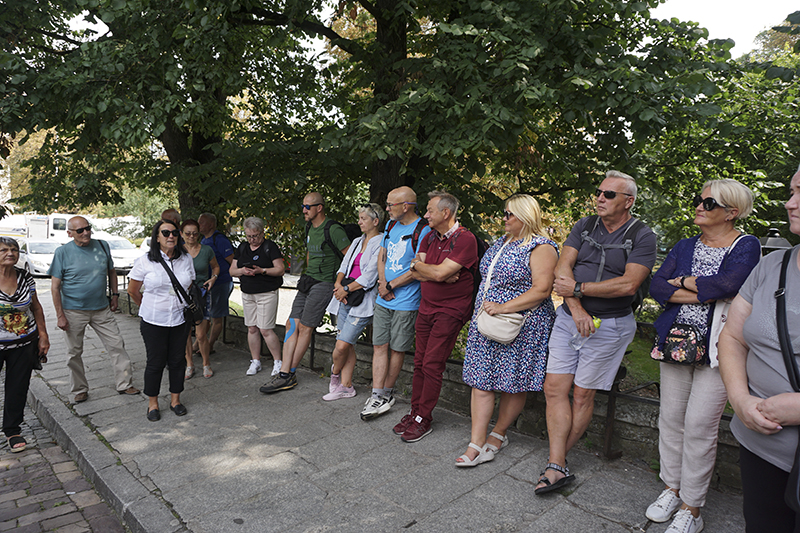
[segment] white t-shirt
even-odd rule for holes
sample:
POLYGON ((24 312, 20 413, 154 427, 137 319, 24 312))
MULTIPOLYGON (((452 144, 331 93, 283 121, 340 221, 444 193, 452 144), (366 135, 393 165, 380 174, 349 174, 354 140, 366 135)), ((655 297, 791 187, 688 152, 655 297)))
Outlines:
MULTIPOLYGON (((142 300, 139 310, 139 316, 147 323, 159 326, 172 327, 183 324, 185 320, 183 312, 185 304, 175 292, 169 276, 160 262, 152 262, 146 254, 136 259, 128 278, 144 283, 142 300)), ((195 278, 195 274, 192 257, 188 253, 184 253, 177 259, 172 261, 161 251, 162 256, 168 267, 171 267, 181 286, 186 290, 195 278)))

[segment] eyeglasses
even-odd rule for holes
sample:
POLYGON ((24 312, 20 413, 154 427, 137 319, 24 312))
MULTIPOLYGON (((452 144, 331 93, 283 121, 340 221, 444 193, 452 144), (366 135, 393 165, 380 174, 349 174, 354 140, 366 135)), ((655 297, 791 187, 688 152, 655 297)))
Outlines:
POLYGON ((696 195, 693 199, 692 203, 695 208, 702 204, 705 211, 711 211, 719 207, 724 208, 728 207, 719 203, 712 197, 708 197, 703 199, 701 195, 696 195))
POLYGON ((324 205, 321 203, 316 203, 314 204, 301 204, 301 207, 306 210, 310 210, 313 207, 324 205))
POLYGON ((415 202, 402 202, 392 203, 386 202, 385 204, 386 208, 390 208, 395 206, 398 205, 406 204, 411 205, 417 205, 417 203, 415 202))
POLYGON ((509 219, 514 216, 516 216, 511 212, 506 210, 502 213, 504 214, 504 218, 509 219))
POLYGON ((610 191, 604 191, 596 187, 595 192, 595 196, 598 197, 602 194, 606 199, 611 200, 615 198, 617 194, 623 194, 627 196, 634 196, 631 194, 622 192, 610 191))
POLYGON ((199 233, 197 232, 184 232, 184 235, 188 237, 193 237, 199 235, 199 233))
POLYGON ((167 230, 163 229, 161 230, 160 231, 161 235, 165 237, 165 238, 170 236, 171 235, 177 237, 180 235, 180 231, 176 229, 174 230, 167 230))
POLYGON ((77 228, 73 230, 71 230, 78 234, 82 234, 85 231, 91 232, 92 231, 92 227, 91 225, 87 225, 87 226, 81 228, 77 228))
POLYGON ((249 235, 245 234, 247 240, 255 240, 261 237, 261 236, 260 232, 259 234, 249 235))

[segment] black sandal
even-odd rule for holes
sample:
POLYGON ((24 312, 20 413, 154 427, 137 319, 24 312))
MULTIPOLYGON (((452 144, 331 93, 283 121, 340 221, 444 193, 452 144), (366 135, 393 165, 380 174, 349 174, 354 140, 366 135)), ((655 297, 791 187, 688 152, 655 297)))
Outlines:
POLYGON ((25 439, 20 435, 17 435, 8 437, 8 442, 9 448, 12 453, 18 453, 23 451, 26 449, 27 443, 25 439), (22 444, 22 447, 17 445, 22 444))
POLYGON ((561 488, 573 482, 576 476, 570 474, 568 467, 563 467, 555 463, 548 463, 545 468, 545 470, 539 475, 541 476, 536 485, 543 483, 546 485, 542 487, 536 488, 534 492, 537 495, 547 493, 561 488), (565 477, 553 482, 552 482, 544 475, 547 469, 562 473, 565 477))

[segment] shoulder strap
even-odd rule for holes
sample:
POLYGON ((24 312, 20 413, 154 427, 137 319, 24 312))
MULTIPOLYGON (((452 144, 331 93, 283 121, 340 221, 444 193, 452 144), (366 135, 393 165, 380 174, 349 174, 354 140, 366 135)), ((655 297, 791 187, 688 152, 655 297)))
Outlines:
MULTIPOLYGON (((107 250, 102 244, 106 241, 98 240, 99 246, 100 244, 101 249, 107 257, 107 258, 112 264, 113 269, 113 259, 110 253, 110 246, 107 250)), ((111 285, 111 279, 108 273, 109 269, 105 269, 107 279, 108 289, 109 290, 108 295, 110 297, 115 293, 111 285)), ((108 243, 105 243, 108 247, 108 243)))
POLYGON ((412 248, 415 253, 417 252, 421 233, 422 233, 424 227, 428 226, 428 222, 424 218, 420 217, 417 222, 416 226, 412 234, 412 248))
POLYGON ((800 373, 796 359, 792 349, 791 338, 789 333, 786 312, 785 294, 787 269, 791 259, 792 249, 785 251, 783 258, 781 268, 778 288, 775 292, 776 306, 776 320, 779 340, 783 357, 787 372, 788 378, 792 387, 795 392, 800 392, 800 373))
POLYGON ((484 289, 483 298, 485 298, 490 284, 492 275, 494 268, 502 253, 505 247, 510 243, 511 239, 507 238, 496 255, 493 259, 489 267, 486 278, 484 284, 484 289))
POLYGON ((173 286, 173 288, 180 299, 182 299, 185 305, 189 304, 190 300, 188 295, 178 281, 171 268, 168 267, 166 263, 160 255, 159 251, 159 261, 166 271, 167 272, 173 286))

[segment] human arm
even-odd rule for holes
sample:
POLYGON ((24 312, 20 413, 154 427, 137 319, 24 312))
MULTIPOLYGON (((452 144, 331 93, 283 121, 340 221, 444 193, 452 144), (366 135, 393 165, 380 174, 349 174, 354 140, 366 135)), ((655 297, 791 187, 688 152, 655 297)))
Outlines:
MULTIPOLYGON (((782 429, 780 424, 764 415, 758 406, 765 400, 750 394, 746 365, 749 348, 743 336, 743 325, 752 312, 752 305, 740 295, 733 300, 726 324, 720 335, 718 346, 719 358, 719 370, 731 404, 739 419, 751 430, 767 435, 775 434, 782 429)), ((767 405, 765 409, 773 415, 774 411, 771 405, 767 405)))
POLYGON ((558 255, 554 247, 549 245, 540 245, 532 250, 529 261, 532 279, 531 288, 517 297, 502 304, 489 301, 484 302, 483 306, 487 313, 494 315, 500 313, 513 313, 532 308, 538 305, 551 294, 554 280, 554 272, 558 259, 558 255))
POLYGON ((111 295, 110 306, 110 310, 113 312, 118 309, 119 296, 118 287, 118 281, 116 269, 112 268, 108 270, 109 283, 112 291, 111 295))
POLYGON ((142 299, 142 295, 141 290, 143 283, 141 280, 129 279, 127 291, 128 295, 133 299, 137 306, 141 306, 142 299))
POLYGON ((230 266, 229 272, 231 276, 236 277, 240 277, 245 274, 245 268, 240 268, 238 265, 238 260, 234 258, 230 266))
POLYGON ((42 362, 46 362, 47 360, 45 356, 47 355, 50 347, 49 336, 47 332, 44 313, 41 305, 35 292, 32 293, 31 307, 37 327, 39 337, 38 344, 38 353, 41 358, 42 356, 42 362))
POLYGON ((220 267, 217 261, 215 256, 211 256, 209 262, 211 268, 212 274, 210 278, 204 283, 205 290, 211 290, 219 276, 220 271, 220 267))
POLYGON ((51 279, 51 292, 53 304, 56 312, 57 320, 57 327, 65 331, 68 329, 69 325, 68 321, 63 311, 60 289, 63 281, 59 278, 53 276, 51 279))
POLYGON ((574 289, 576 284, 573 273, 573 269, 577 261, 578 253, 578 249, 565 245, 562 249, 561 255, 557 263, 554 274, 554 283, 553 288, 557 295, 564 299, 564 303, 570 309, 570 313, 578 331, 582 336, 587 337, 595 332, 593 320, 591 315, 585 311, 580 300, 574 296, 574 289))

